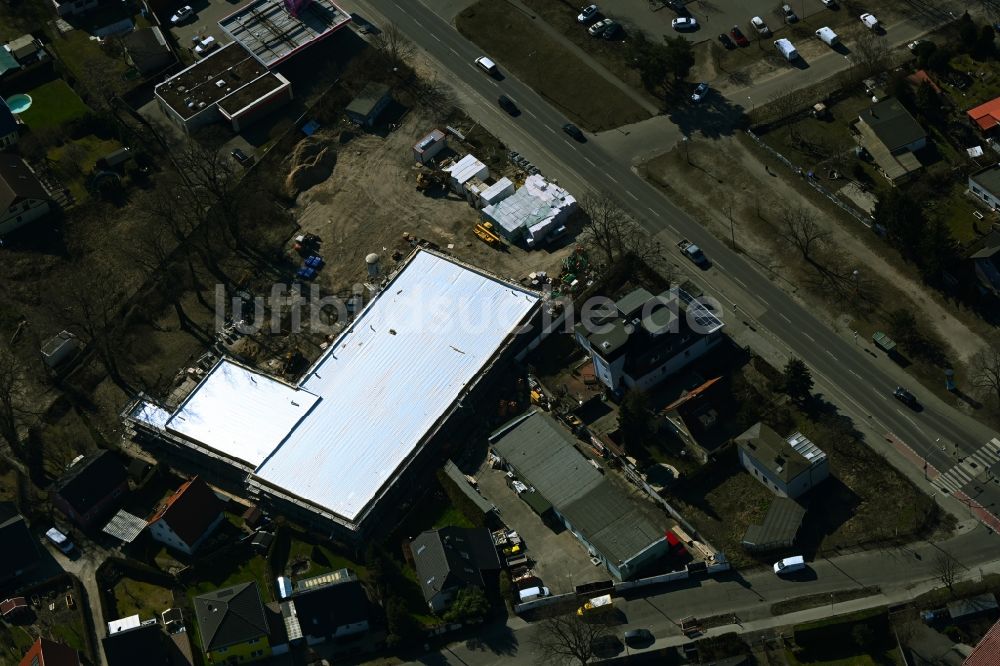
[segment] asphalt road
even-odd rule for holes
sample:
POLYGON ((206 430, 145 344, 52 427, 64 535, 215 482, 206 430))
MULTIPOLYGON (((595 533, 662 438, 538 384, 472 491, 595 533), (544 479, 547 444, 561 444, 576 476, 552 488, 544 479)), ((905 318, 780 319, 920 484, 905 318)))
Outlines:
MULTIPOLYGON (((683 236, 699 244, 714 265, 697 281, 723 304, 723 316, 728 326, 747 325, 766 328, 829 385, 837 388, 828 398, 880 432, 895 434, 933 467, 943 472, 989 442, 998 433, 947 405, 919 386, 909 385, 924 409, 913 412, 892 397, 892 392, 904 375, 888 360, 864 352, 849 335, 837 334, 810 312, 809 305, 798 301, 713 235, 632 170, 630 154, 604 152, 594 141, 576 142, 560 130, 568 120, 535 92, 502 69, 503 79, 494 81, 473 64, 481 52, 422 2, 407 0, 384 0, 375 7, 362 0, 354 0, 365 15, 380 15, 392 22, 439 64, 443 74, 466 94, 469 113, 492 132, 580 197, 587 190, 611 192, 617 196, 649 233, 669 247, 683 236), (499 109, 495 102, 501 93, 514 99, 523 113, 514 119, 499 109)), ((985 507, 1000 506, 1000 481, 980 484, 981 491, 967 492, 985 507)))

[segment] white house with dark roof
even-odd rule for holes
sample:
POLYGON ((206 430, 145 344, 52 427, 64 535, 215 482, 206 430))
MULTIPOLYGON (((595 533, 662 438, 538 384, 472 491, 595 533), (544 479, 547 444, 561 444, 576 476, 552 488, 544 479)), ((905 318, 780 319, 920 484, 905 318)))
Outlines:
POLYGON ((19 156, 8 154, 0 154, 0 237, 44 216, 50 211, 50 201, 49 194, 32 169, 19 156))

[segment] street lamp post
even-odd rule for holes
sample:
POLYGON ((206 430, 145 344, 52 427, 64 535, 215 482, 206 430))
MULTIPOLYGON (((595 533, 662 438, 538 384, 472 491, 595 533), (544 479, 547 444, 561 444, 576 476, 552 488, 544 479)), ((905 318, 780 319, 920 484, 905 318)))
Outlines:
POLYGON ((688 137, 684 136, 681 140, 685 148, 685 155, 687 163, 691 164, 689 153, 689 141, 688 137))

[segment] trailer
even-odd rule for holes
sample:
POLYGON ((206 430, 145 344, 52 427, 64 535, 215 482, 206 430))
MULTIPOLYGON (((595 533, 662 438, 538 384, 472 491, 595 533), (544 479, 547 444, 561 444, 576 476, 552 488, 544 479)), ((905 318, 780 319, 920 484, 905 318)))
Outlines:
POLYGON ((578 608, 577 613, 578 616, 585 616, 601 609, 606 610, 611 610, 613 607, 613 601, 610 594, 606 594, 601 596, 595 597, 590 599, 582 606, 578 608))
POLYGON ((838 35, 829 27, 823 27, 815 32, 815 35, 826 44, 831 47, 835 47, 840 43, 838 35))
POLYGON ((879 330, 872 335, 872 341, 878 348, 889 354, 895 353, 896 348, 896 344, 889 336, 879 330))

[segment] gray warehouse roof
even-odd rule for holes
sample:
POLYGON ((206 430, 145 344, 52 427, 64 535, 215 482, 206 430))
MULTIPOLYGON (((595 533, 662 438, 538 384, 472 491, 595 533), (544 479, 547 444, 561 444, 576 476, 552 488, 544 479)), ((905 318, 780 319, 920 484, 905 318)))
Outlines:
POLYGON ((615 562, 627 561, 655 542, 665 538, 665 527, 654 524, 624 492, 607 479, 575 448, 573 437, 551 417, 539 411, 533 411, 507 424, 493 434, 490 439, 493 450, 515 468, 524 482, 533 487, 553 504, 557 511, 567 519, 580 534, 609 560, 615 562))

